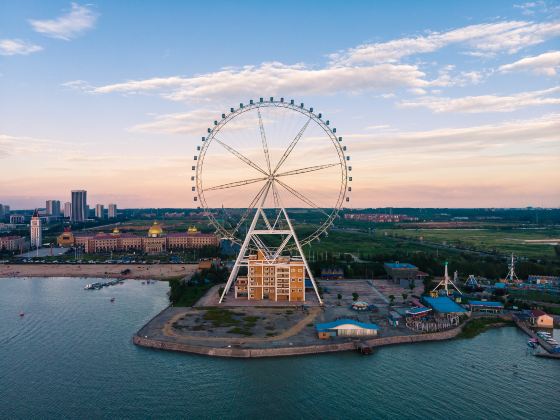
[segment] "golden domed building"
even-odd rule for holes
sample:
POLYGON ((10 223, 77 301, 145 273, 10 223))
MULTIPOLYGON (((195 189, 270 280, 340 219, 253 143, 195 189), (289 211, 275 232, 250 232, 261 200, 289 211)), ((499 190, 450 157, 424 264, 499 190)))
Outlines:
POLYGON ((157 221, 155 221, 148 231, 148 236, 154 238, 156 238, 162 236, 163 232, 163 230, 161 226, 157 221))
MULTIPOLYGON (((165 234, 161 225, 156 221, 149 228, 146 236, 140 236, 133 233, 122 233, 119 228, 115 227, 110 234, 104 233, 82 232, 74 236, 70 231, 68 241, 82 247, 86 253, 106 252, 115 251, 143 251, 149 254, 160 254, 170 250, 177 250, 199 248, 207 246, 219 246, 220 242, 219 237, 213 234, 206 234, 201 232, 194 226, 190 226, 186 232, 178 232, 165 234)), ((61 244, 63 234, 59 238, 59 244, 61 244)))
POLYGON ((57 238, 57 242, 59 246, 64 247, 70 247, 74 245, 75 241, 74 235, 73 234, 70 229, 71 228, 64 228, 64 232, 60 235, 57 238))

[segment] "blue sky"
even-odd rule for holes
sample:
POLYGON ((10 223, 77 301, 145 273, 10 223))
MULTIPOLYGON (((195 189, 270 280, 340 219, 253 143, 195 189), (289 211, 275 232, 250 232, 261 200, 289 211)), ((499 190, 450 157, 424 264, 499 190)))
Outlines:
POLYGON ((188 177, 194 150, 209 123, 230 106, 261 96, 283 96, 308 103, 328 115, 343 136, 353 158, 354 179, 351 206, 558 206, 560 194, 560 109, 560 3, 552 1, 518 2, 367 2, 363 1, 325 2, 117 2, 73 3, 62 1, 1 1, 0 6, 0 146, 0 201, 16 208, 36 207, 52 197, 67 201, 70 188, 87 188, 92 203, 116 201, 122 206, 192 206, 188 177))

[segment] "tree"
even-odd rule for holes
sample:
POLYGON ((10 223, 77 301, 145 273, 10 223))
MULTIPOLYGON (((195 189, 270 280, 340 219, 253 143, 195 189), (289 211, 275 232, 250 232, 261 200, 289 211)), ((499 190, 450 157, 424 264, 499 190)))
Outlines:
POLYGON ((340 300, 342 299, 342 296, 339 292, 337 295, 337 299, 340 300))
POLYGON ((394 304, 395 296, 391 294, 390 296, 389 294, 390 304, 392 306, 394 304))
POLYGON ((353 301, 357 301, 359 297, 359 294, 355 292, 352 293, 353 301))
POLYGON ((402 293, 403 302, 404 300, 405 302, 408 296, 408 294, 406 293, 402 293))
POLYGON ((409 288, 411 292, 411 294, 414 290, 415 286, 415 282, 413 279, 409 281, 409 288))

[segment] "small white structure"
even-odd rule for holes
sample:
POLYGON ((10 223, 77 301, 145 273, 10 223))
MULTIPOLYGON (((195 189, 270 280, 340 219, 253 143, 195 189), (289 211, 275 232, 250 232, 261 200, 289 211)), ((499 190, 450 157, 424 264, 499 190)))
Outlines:
POLYGON ((331 322, 319 324, 315 325, 320 338, 325 338, 334 336, 351 337, 373 336, 377 336, 379 328, 376 324, 368 323, 364 323, 350 319, 342 319, 331 322))

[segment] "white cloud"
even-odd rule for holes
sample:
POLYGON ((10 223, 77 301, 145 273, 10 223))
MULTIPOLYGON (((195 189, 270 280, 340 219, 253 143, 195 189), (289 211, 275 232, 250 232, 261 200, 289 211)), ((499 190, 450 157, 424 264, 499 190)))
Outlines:
POLYGON ((353 65, 370 63, 396 62, 407 56, 434 52, 447 46, 455 44, 464 45, 470 54, 483 56, 496 54, 500 52, 515 53, 523 48, 541 43, 560 34, 560 21, 539 23, 520 21, 506 21, 502 22, 472 25, 444 32, 432 32, 427 35, 397 39, 385 42, 365 44, 330 56, 334 65, 353 65))
POLYGON ((398 132, 345 135, 345 139, 352 141, 351 150, 359 156, 364 152, 373 152, 377 153, 386 152, 402 162, 401 152, 405 149, 411 151, 421 151, 426 158, 434 157, 434 151, 442 152, 465 153, 469 155, 477 155, 482 150, 488 150, 502 147, 510 153, 514 146, 523 145, 533 151, 541 146, 553 147, 557 149, 560 145, 560 114, 549 114, 534 119, 516 120, 470 127, 448 128, 420 131, 402 131, 398 132))
POLYGON ((15 55, 27 55, 36 52, 41 51, 43 48, 40 46, 18 39, 0 39, 0 55, 8 56, 15 55))
POLYGON ((556 75, 557 69, 560 68, 560 51, 552 51, 550 52, 544 53, 537 56, 526 57, 510 64, 502 65, 498 70, 502 72, 523 71, 531 71, 537 74, 542 74, 550 76, 556 75))
POLYGON ((71 3, 71 10, 67 13, 55 19, 47 20, 28 20, 32 27, 37 32, 58 39, 69 40, 77 37, 89 29, 94 27, 98 16, 91 8, 74 3, 71 3))
POLYGON ((549 105, 555 105, 560 104, 560 97, 551 97, 551 95, 560 92, 560 87, 557 87, 544 90, 524 92, 505 96, 492 95, 470 96, 459 98, 450 98, 428 97, 420 99, 407 101, 401 101, 398 106, 404 108, 415 108, 422 107, 427 108, 437 113, 450 112, 476 113, 489 112, 509 112, 530 106, 549 105))
POLYGON ((169 133, 167 134, 203 134, 208 126, 218 113, 213 111, 200 109, 188 112, 159 115, 155 117, 153 121, 136 125, 130 128, 129 131, 136 132, 169 133))
POLYGON ((164 78, 155 78, 143 80, 135 80, 103 86, 93 87, 82 81, 66 82, 65 86, 99 94, 104 93, 155 93, 174 101, 204 101, 227 98, 252 97, 255 92, 266 92, 270 95, 289 94, 307 95, 319 94, 354 93, 366 91, 380 91, 385 92, 401 88, 419 88, 427 86, 431 83, 424 79, 425 74, 413 65, 382 64, 364 67, 329 67, 321 69, 313 69, 301 64, 290 65, 274 62, 253 66, 246 66, 240 69, 226 68, 216 72, 189 77, 175 76, 164 78))
POLYGON ((522 14, 527 15, 532 15, 536 12, 535 11, 534 9, 538 6, 544 6, 544 2, 543 1, 540 1, 536 2, 528 2, 520 4, 515 4, 513 7, 521 10, 522 14))
POLYGON ((27 155, 51 150, 52 145, 67 145, 67 143, 54 140, 37 138, 24 136, 16 136, 5 134, 0 134, 0 159, 4 157, 20 155, 27 155))

